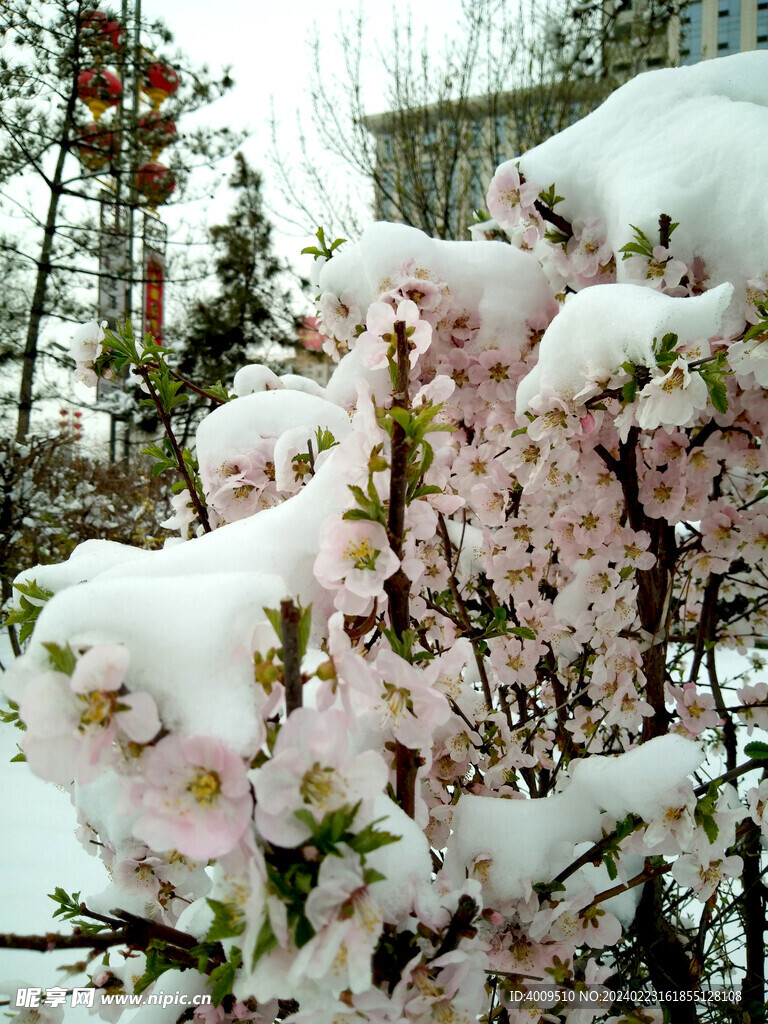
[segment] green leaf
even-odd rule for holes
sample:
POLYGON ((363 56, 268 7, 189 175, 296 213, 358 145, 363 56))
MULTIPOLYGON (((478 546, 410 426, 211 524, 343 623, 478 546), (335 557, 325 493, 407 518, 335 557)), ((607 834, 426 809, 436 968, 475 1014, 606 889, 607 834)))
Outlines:
POLYGON ((714 371, 707 372, 702 370, 701 375, 707 386, 710 399, 715 410, 721 413, 725 413, 728 409, 727 392, 727 388, 722 378, 722 372, 714 371))
POLYGON ((768 320, 763 320, 749 328, 744 337, 744 341, 748 342, 757 337, 768 332, 768 320))
POLYGON ((251 960, 252 970, 256 966, 259 960, 278 945, 277 939, 274 934, 269 918, 265 918, 259 930, 256 940, 251 960))
POLYGON ((556 192, 555 184, 553 183, 548 190, 543 190, 539 195, 539 199, 543 204, 552 209, 560 202, 564 201, 564 197, 557 195, 556 192))
POLYGON ((281 644, 282 644, 282 627, 280 611, 276 609, 265 608, 263 610, 272 626, 281 644))
POLYGON ((536 635, 535 631, 527 627, 512 627, 507 630, 507 632, 522 639, 536 640, 536 635))
POLYGON ((606 851, 603 855, 603 862, 606 868, 610 880, 613 881, 618 877, 618 872, 613 855, 610 851, 606 851))
POLYGON ((214 918, 206 934, 205 941, 212 942, 241 935, 245 928, 245 920, 242 910, 235 904, 224 903, 207 897, 206 901, 214 914, 214 918))
POLYGON ((0 722, 6 724, 10 724, 23 731, 27 728, 20 718, 18 713, 19 709, 19 704, 12 700, 8 701, 8 710, 6 711, 0 708, 0 722))
POLYGON ((229 960, 215 968, 209 976, 212 983, 211 998, 214 1006, 219 1006, 224 998, 231 993, 237 970, 242 961, 242 953, 238 947, 232 946, 229 960))
POLYGON ((751 759, 762 760, 768 760, 768 744, 761 741, 754 741, 747 744, 744 749, 745 754, 751 759))
POLYGON ((403 837, 376 829, 376 824, 386 819, 382 818, 371 823, 358 833, 347 838, 346 843, 356 852, 363 856, 383 846, 398 842, 403 837))
POLYGON ((670 352, 676 348, 679 340, 677 334, 673 333, 668 333, 662 337, 660 352, 663 353, 670 352))
POLYGON ((80 905, 80 892, 69 894, 61 887, 56 887, 53 894, 47 894, 50 899, 59 905, 52 915, 54 918, 59 917, 66 919, 82 914, 82 908, 80 905))
POLYGON ((339 444, 330 430, 318 427, 315 435, 317 446, 317 452, 318 454, 339 444))
POLYGON ((41 610, 45 603, 53 596, 53 592, 45 589, 37 585, 36 581, 32 580, 28 582, 14 583, 13 588, 20 594, 19 606, 9 611, 5 617, 5 625, 20 625, 19 641, 23 644, 31 635, 41 610))
POLYGON ((651 259, 653 256, 653 246, 649 238, 641 229, 634 225, 630 225, 635 235, 635 241, 628 243, 618 250, 623 254, 624 261, 634 255, 639 255, 651 259))
POLYGON ((310 604, 304 609, 300 607, 300 618, 298 626, 298 638, 299 656, 301 660, 306 653, 311 630, 312 616, 312 604, 310 604))
POLYGON ((719 828, 715 820, 711 815, 697 815, 697 821, 701 824, 710 843, 714 844, 718 838, 719 828))
POLYGON ((313 255, 314 259, 322 258, 329 259, 337 248, 346 242, 346 239, 340 238, 335 239, 329 246, 325 240, 324 230, 321 225, 315 234, 319 244, 318 246, 308 246, 301 250, 301 254, 308 254, 313 255))
POLYGON ((52 642, 47 642, 42 645, 48 651, 49 657, 49 662, 54 669, 67 675, 71 676, 76 664, 76 657, 68 644, 63 648, 52 642))

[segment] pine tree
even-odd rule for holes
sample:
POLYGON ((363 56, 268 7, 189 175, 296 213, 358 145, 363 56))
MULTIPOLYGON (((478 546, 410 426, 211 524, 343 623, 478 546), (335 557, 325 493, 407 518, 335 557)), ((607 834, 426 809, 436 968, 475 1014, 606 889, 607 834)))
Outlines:
POLYGON ((286 268, 274 254, 272 242, 272 228, 264 213, 261 175, 248 162, 243 153, 236 153, 236 165, 229 184, 235 195, 234 205, 225 223, 210 228, 210 240, 215 252, 214 268, 218 290, 212 297, 198 300, 189 311, 179 370, 187 378, 205 383, 229 382, 237 369, 250 360, 268 361, 279 345, 292 339, 294 323, 286 268))
MULTIPOLYGON (((103 23, 118 24, 111 14, 96 17, 94 0, 4 0, 2 7, 0 70, 0 185, 5 196, 0 212, 23 216, 27 222, 14 241, 2 241, 2 248, 15 270, 28 276, 24 337, 9 338, 21 363, 16 438, 22 442, 28 433, 40 358, 55 359, 57 354, 42 344, 48 318, 70 320, 93 314, 95 283, 98 277, 98 202, 106 186, 124 203, 138 204, 135 186, 137 113, 135 106, 125 104, 115 129, 106 170, 92 170, 75 159, 83 150, 83 131, 92 119, 78 98, 78 80, 82 72, 102 68, 102 60, 134 85, 144 51, 126 42, 115 48, 113 34, 105 33, 103 23)), ((178 186, 174 198, 183 196, 192 167, 215 159, 233 148, 232 132, 202 130, 177 140, 170 164, 178 186)), ((213 81, 207 71, 181 67, 182 87, 163 112, 169 118, 194 110, 216 98, 232 84, 227 74, 220 82, 213 81)), ((161 24, 143 33, 142 42, 151 48, 169 45, 172 36, 161 24)), ((108 116, 98 123, 111 132, 108 116)))

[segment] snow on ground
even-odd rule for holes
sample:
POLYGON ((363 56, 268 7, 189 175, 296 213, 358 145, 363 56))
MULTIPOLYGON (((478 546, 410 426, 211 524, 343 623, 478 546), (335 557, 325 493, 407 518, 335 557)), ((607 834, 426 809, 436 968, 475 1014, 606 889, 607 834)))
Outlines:
MULTIPOLYGON (((76 817, 66 792, 35 778, 23 763, 9 763, 16 752, 16 743, 19 733, 11 726, 0 724, 0 791, 3 795, 2 826, 2 854, 0 876, 0 933, 41 934, 53 931, 69 932, 69 926, 52 920, 55 904, 46 896, 58 886, 84 895, 104 888, 106 877, 102 862, 87 856, 75 836, 76 817)), ((63 986, 87 983, 82 975, 67 981, 57 968, 61 965, 75 963, 79 958, 78 950, 46 954, 33 951, 0 950, 0 1002, 5 998, 4 983, 14 978, 30 987, 63 986)), ((67 1021, 83 1021, 89 1018, 83 1007, 67 1011, 67 1021)), ((7 666, 11 656, 3 633, 0 661, 7 666)))

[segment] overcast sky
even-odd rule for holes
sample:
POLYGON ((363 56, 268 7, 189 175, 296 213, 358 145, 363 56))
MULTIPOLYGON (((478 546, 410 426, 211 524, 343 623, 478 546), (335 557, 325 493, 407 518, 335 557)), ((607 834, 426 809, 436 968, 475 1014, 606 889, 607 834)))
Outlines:
MULTIPOLYGON (((236 87, 203 115, 206 123, 246 129, 251 133, 243 148, 250 161, 264 173, 268 203, 277 208, 280 199, 270 181, 268 120, 272 101, 279 122, 281 142, 289 156, 297 151, 296 110, 308 111, 310 78, 308 38, 317 22, 329 67, 339 56, 338 34, 340 17, 351 23, 359 11, 355 0, 313 0, 223 0, 215 6, 208 0, 142 0, 143 19, 163 18, 174 34, 178 46, 196 63, 207 62, 213 70, 230 63, 236 87)), ((394 17, 404 20, 410 5, 404 0, 395 0, 389 5, 363 0, 361 6, 371 44, 370 56, 362 69, 367 110, 372 113, 383 109, 386 77, 375 49, 376 40, 386 43, 394 17)), ((415 38, 420 39, 427 33, 429 46, 438 50, 446 34, 453 34, 461 17, 461 0, 418 0, 412 11, 415 38)), ((294 256, 310 240, 285 224, 278 224, 280 253, 294 256)), ((221 189, 218 200, 199 213, 213 223, 225 216, 226 190, 221 189)), ((231 163, 216 170, 222 182, 231 169, 231 163)), ((334 174, 332 163, 328 162, 328 174, 334 174)), ((172 223, 170 210, 166 218, 172 223)))

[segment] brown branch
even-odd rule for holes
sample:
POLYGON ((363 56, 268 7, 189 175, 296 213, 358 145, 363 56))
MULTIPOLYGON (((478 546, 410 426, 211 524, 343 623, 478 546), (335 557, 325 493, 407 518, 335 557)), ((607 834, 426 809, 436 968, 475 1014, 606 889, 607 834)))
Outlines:
MULTIPOLYGON (((685 992, 696 988, 695 965, 689 959, 681 937, 662 911, 662 899, 663 893, 660 876, 647 883, 637 910, 634 926, 653 985, 657 992, 685 992)), ((697 1014, 693 1002, 664 1002, 672 1024, 697 1024, 697 1014)))
POLYGON ((458 947, 461 938, 466 937, 471 938, 477 933, 472 924, 478 912, 478 906, 471 897, 464 895, 459 898, 457 908, 451 919, 440 947, 430 960, 434 960, 458 947))
POLYGON ((165 411, 158 395, 153 386, 149 376, 149 371, 143 366, 134 367, 133 373, 141 377, 156 408, 174 453, 179 471, 184 481, 196 512, 205 532, 212 532, 205 506, 200 499, 195 485, 190 476, 174 433, 172 429, 169 416, 165 411))
POLYGON ((533 203, 536 210, 544 220, 551 224, 569 240, 573 235, 573 230, 569 221, 548 207, 538 199, 533 203))
MULTIPOLYGON (((176 380, 191 390, 203 397, 217 404, 226 404, 226 400, 207 391, 186 378, 177 371, 169 367, 168 370, 172 378, 176 380)), ((160 369, 160 363, 145 363, 145 365, 153 369, 160 369)))
MULTIPOLYGON (((405 524, 409 443, 403 427, 393 419, 391 444, 390 488, 387 531, 390 545, 397 558, 402 559, 405 524)), ((415 791, 420 760, 417 753, 396 740, 395 754, 396 792, 401 807, 411 818, 415 817, 415 791)), ((384 588, 389 600, 389 616, 391 625, 398 638, 402 638, 410 626, 410 580, 400 566, 385 583, 384 588)), ((409 352, 405 321, 396 321, 394 326, 396 339, 397 386, 393 398, 393 408, 409 409, 409 352)))
POLYGON ((760 878, 760 829, 753 826, 745 835, 742 851, 744 866, 741 882, 743 890, 742 902, 744 917, 744 941, 746 953, 746 969, 742 992, 742 1007, 749 1014, 752 1024, 762 1024, 766 1019, 765 988, 765 890, 760 878))
POLYGON ((615 886, 596 895, 591 902, 591 907, 623 893, 630 889, 649 881, 672 869, 673 863, 669 862, 655 867, 650 867, 629 879, 627 883, 622 883, 615 886))
POLYGON ((282 650, 286 707, 287 714, 302 706, 302 687, 299 642, 299 625, 301 614, 299 609, 291 598, 281 601, 280 611, 282 650))
POLYGON ((710 786, 714 783, 723 784, 734 780, 749 771, 759 768, 766 768, 766 762, 758 759, 751 759, 738 767, 728 771, 714 779, 695 788, 694 792, 697 797, 706 794, 710 786))
MULTIPOLYGON (((409 444, 403 427, 393 419, 392 426, 390 488, 387 530, 390 545, 397 558, 402 557, 405 526, 404 522, 407 488, 407 476, 409 444)), ((397 636, 401 637, 410 626, 409 598, 410 594, 410 582, 401 567, 385 582, 385 591, 389 599, 389 615, 391 624, 397 636)), ((408 409, 409 353, 405 322, 398 320, 395 324, 395 333, 397 341, 397 387, 393 397, 393 408, 408 409)))
POLYGON ((452 553, 452 547, 446 524, 442 514, 438 512, 438 526, 443 544, 449 571, 449 588, 456 604, 461 625, 472 646, 487 708, 489 712, 493 711, 493 702, 490 684, 482 655, 480 651, 478 642, 463 600, 460 594, 455 576, 452 553))
POLYGON ((671 218, 668 214, 662 213, 659 218, 659 241, 661 246, 667 249, 669 248, 672 222, 671 218))
MULTIPOLYGON (((554 878, 553 883, 561 884, 583 866, 596 863, 602 860, 602 854, 615 847, 617 832, 613 831, 594 844, 577 858, 554 878)), ((637 816, 632 816, 636 828, 640 827, 643 823, 642 819, 637 816)))
POLYGON ((67 935, 56 933, 48 933, 44 935, 30 935, 0 934, 0 949, 22 949, 43 952, 49 952, 60 949, 66 949, 85 948, 102 950, 117 945, 128 944, 128 928, 117 931, 112 931, 89 935, 77 932, 67 935))

